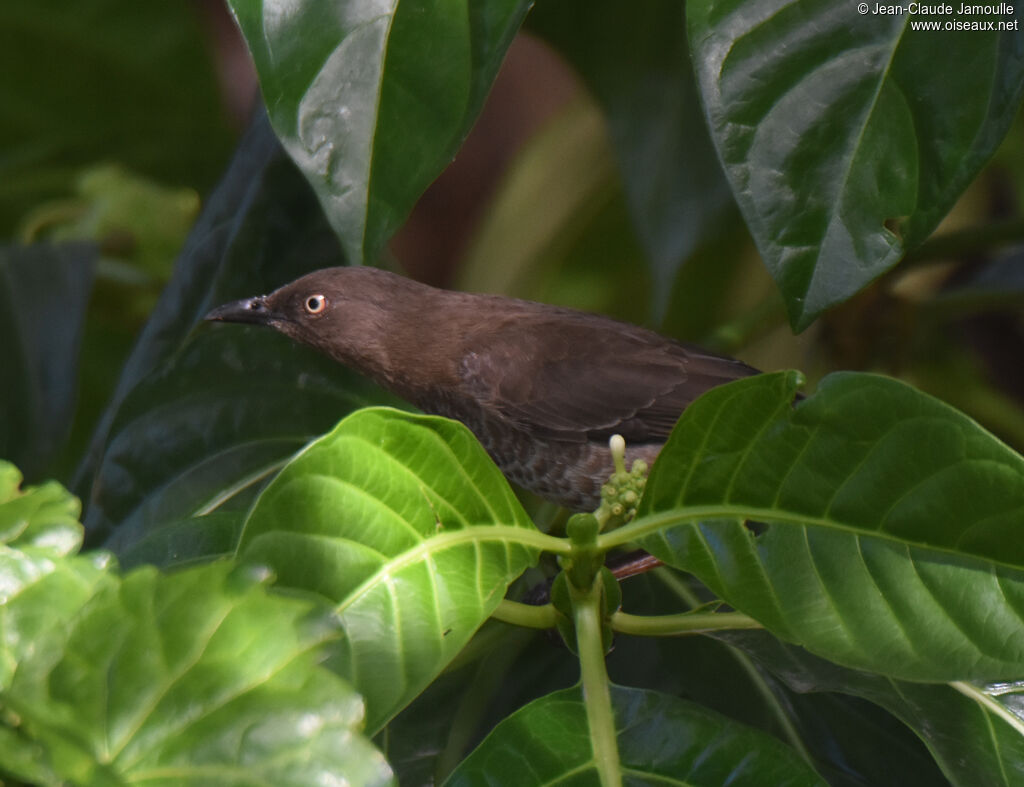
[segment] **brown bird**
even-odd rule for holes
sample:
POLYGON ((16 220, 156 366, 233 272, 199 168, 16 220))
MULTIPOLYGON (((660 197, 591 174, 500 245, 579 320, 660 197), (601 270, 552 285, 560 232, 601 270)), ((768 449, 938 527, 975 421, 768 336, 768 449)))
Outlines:
POLYGON ((665 338, 651 331, 597 315, 505 297, 440 290, 391 273, 367 267, 337 267, 311 273, 271 293, 226 304, 208 313, 207 320, 267 325, 336 359, 429 413, 455 418, 471 429, 507 477, 536 494, 577 511, 597 509, 601 488, 613 471, 607 439, 618 432, 627 440, 626 464, 639 457, 652 464, 682 411, 708 388, 759 372, 743 363, 665 338))

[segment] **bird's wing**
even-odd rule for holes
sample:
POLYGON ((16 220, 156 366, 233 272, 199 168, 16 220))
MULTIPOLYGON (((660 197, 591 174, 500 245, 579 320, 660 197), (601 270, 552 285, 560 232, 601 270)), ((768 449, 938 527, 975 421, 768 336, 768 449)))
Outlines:
POLYGON ((711 387, 758 372, 741 362, 680 344, 640 328, 589 316, 574 321, 563 316, 528 316, 468 337, 459 371, 465 391, 485 407, 525 431, 540 436, 577 442, 604 439, 617 432, 633 443, 664 441, 684 408, 711 387))

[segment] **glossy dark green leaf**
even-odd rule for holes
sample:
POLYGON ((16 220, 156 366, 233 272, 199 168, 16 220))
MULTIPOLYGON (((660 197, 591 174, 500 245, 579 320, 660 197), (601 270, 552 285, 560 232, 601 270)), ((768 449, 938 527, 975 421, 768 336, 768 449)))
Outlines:
MULTIPOLYGON (((624 784, 731 785, 821 785, 825 784, 795 753, 775 739, 691 703, 655 692, 613 687, 612 698, 624 784)), ((508 774, 516 774, 517 784, 597 784, 593 753, 579 687, 544 696, 509 717, 462 763, 446 784, 453 786, 507 783, 508 774)))
POLYGON ((885 708, 915 732, 928 747, 950 784, 956 787, 974 787, 981 784, 1011 787, 1024 781, 1024 721, 1014 683, 990 686, 986 690, 970 684, 934 685, 896 680, 843 668, 814 656, 800 648, 786 645, 762 632, 735 632, 720 636, 726 641, 750 654, 756 661, 777 675, 797 692, 839 692, 861 697, 885 708))
POLYGON ((676 270, 732 212, 733 201, 703 118, 689 55, 683 4, 673 0, 642 0, 631 5, 627 14, 615 0, 546 0, 535 7, 527 21, 531 30, 540 34, 571 62, 606 112, 608 127, 619 163, 632 219, 653 265, 657 308, 663 311, 676 270))
POLYGON ((270 565, 282 586, 316 592, 334 603, 346 635, 333 662, 368 701, 368 729, 375 731, 417 695, 459 651, 500 602, 509 583, 537 559, 531 538, 539 535, 499 471, 470 432, 458 422, 381 408, 358 410, 292 460, 259 497, 245 524, 238 552, 245 561, 270 565))
POLYGON ((0 236, 8 236, 14 224, 39 202, 63 197, 81 168, 112 159, 168 183, 204 188, 212 183, 230 152, 231 137, 224 118, 221 98, 197 7, 179 3, 135 3, 128 0, 93 0, 87 3, 67 3, 60 0, 6 0, 0 9, 0 140, 0 236))
MULTIPOLYGON (((119 562, 125 570, 142 565, 154 565, 165 569, 176 568, 199 562, 205 562, 233 554, 236 547, 246 511, 242 510, 224 510, 228 506, 224 505, 210 513, 162 523, 147 531, 129 545, 118 549, 119 562)), ((241 503, 245 495, 238 493, 232 501, 241 503)), ((253 497, 261 487, 253 484, 253 497)))
POLYGON ((86 310, 92 286, 97 250, 90 244, 77 244, 0 247, 0 344, 4 349, 3 372, 0 376, 0 457, 14 462, 35 481, 59 451, 71 428, 78 380, 78 363, 86 310))
POLYGON ((506 698, 509 693, 534 692, 531 698, 572 685, 578 676, 578 666, 568 652, 537 631, 514 627, 492 620, 482 627, 454 662, 381 731, 377 739, 400 783, 414 785, 441 784, 458 763, 507 715, 522 705, 522 701, 507 703, 506 698), (551 669, 552 655, 569 668, 561 670, 551 669), (549 684, 555 673, 563 680, 549 684))
POLYGON ((755 377, 715 389, 686 410, 653 470, 636 521, 622 530, 666 562, 694 573, 713 591, 784 638, 839 663, 906 679, 933 681, 1015 677, 1024 663, 1024 459, 958 412, 898 381, 873 375, 837 374, 824 378, 815 396, 792 404, 798 378, 793 372, 755 377), (745 522, 763 523, 749 530, 745 522))
POLYGON ((231 0, 232 7, 253 56, 273 125, 288 151, 313 186, 351 261, 372 261, 427 186, 453 158, 479 112, 508 47, 530 4, 527 0, 481 0, 444 3, 350 0, 329 4, 306 0, 231 0))
MULTIPOLYGON (((610 679, 618 684, 657 691, 684 698, 774 736, 796 750, 834 787, 935 787, 943 783, 943 776, 926 748, 908 727, 884 709, 858 697, 823 690, 809 694, 794 690, 740 648, 731 645, 728 636, 718 639, 707 636, 649 637, 619 635, 607 660, 610 679)), ((667 582, 662 578, 676 574, 665 567, 623 582, 625 608, 633 614, 664 614, 686 608, 693 599, 679 598, 677 581, 667 582)))
MULTIPOLYGON (((164 524, 228 508, 243 513, 259 489, 297 451, 356 407, 374 402, 376 388, 331 360, 266 329, 221 324, 202 329, 177 354, 138 384, 120 406, 104 456, 102 494, 93 497, 89 525, 102 521, 117 529, 105 546, 120 553, 159 530, 164 524)), ((214 545, 199 537, 189 546, 178 531, 177 559, 201 556, 214 545)))
POLYGON ((793 327, 803 329, 826 308, 845 300, 895 264, 908 249, 925 240, 994 151, 1008 129, 1024 91, 1022 11, 983 16, 894 14, 860 13, 857 4, 816 0, 794 4, 771 0, 702 0, 687 5, 689 33, 698 79, 712 133, 741 208, 763 256, 783 294, 793 327), (922 22, 1006 22, 1018 29, 1009 31, 915 30, 913 25, 922 22))
POLYGON ((317 665, 319 647, 337 633, 325 615, 306 602, 272 595, 225 563, 163 577, 150 567, 130 574, 121 582, 109 582, 88 600, 66 630, 51 632, 46 648, 21 661, 3 695, 4 705, 19 717, 19 730, 48 751, 52 767, 68 782, 95 784, 138 782, 162 785, 306 785, 339 778, 358 784, 388 784, 391 774, 381 755, 359 733, 363 715, 362 701, 347 685, 317 665))
MULTIPOLYGON (((95 468, 92 482, 84 473, 80 483, 88 501, 85 522, 95 543, 116 527, 119 533, 111 546, 121 552, 159 525, 218 509, 258 482, 315 435, 325 431, 377 389, 324 358, 294 345, 269 330, 254 330, 235 325, 195 327, 212 307, 232 299, 267 292, 308 271, 341 263, 340 250, 307 183, 281 149, 265 118, 257 118, 219 189, 210 200, 183 251, 175 273, 127 363, 104 423, 100 427, 87 468, 95 468)), ((207 547, 197 542, 193 558, 207 547)))

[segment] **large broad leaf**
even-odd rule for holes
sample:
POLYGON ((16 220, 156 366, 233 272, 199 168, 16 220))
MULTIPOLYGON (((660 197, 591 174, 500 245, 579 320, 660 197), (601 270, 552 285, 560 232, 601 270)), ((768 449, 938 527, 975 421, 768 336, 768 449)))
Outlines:
POLYGON ((21 472, 10 463, 0 460, 0 543, 19 548, 38 547, 55 557, 68 555, 78 550, 81 543, 81 527, 78 521, 81 506, 78 500, 57 483, 51 482, 22 491, 20 487, 22 480, 21 472))
POLYGON ((719 229, 724 218, 735 215, 730 191, 714 152, 700 106, 687 46, 683 4, 675 0, 647 0, 631 5, 625 14, 621 3, 611 0, 545 0, 532 11, 528 21, 531 30, 540 34, 569 59, 605 110, 611 137, 617 154, 632 218, 654 268, 656 308, 663 312, 677 269, 709 235, 719 229))
MULTIPOLYGON (((301 447, 330 428, 347 412, 382 399, 374 386, 334 362, 267 329, 232 326, 212 326, 186 343, 179 353, 139 383, 120 406, 103 459, 100 495, 94 496, 89 522, 116 528, 105 546, 121 555, 144 539, 164 539, 163 526, 179 527, 181 519, 226 510, 236 511, 241 519, 259 488, 301 447)), ((151 555, 161 563, 209 554, 201 523, 190 540, 179 540, 173 553, 151 555)))
POLYGON ((950 783, 958 787, 973 787, 984 784, 1012 787, 1024 781, 1024 713, 1021 708, 1019 683, 981 687, 960 683, 948 686, 906 682, 846 669, 816 657, 797 647, 785 645, 764 632, 732 632, 718 636, 750 654, 756 662, 779 676, 793 689, 800 692, 839 692, 864 698, 885 708, 915 732, 927 746, 950 783))
MULTIPOLYGON (((929 751, 907 726, 884 709, 862 698, 825 690, 805 694, 798 685, 795 690, 738 647, 731 646, 729 636, 642 637, 619 634, 607 659, 609 678, 617 684, 682 696, 739 722, 771 734, 797 750, 834 787, 935 787, 943 778, 929 751)), ((633 614, 666 614, 694 602, 691 591, 700 584, 693 580, 684 584, 674 570, 664 567, 622 582, 624 608, 633 614)), ((760 631, 760 636, 749 639, 779 641, 760 631)))
POLYGON ((1024 30, 1020 8, 1003 15, 925 17, 903 13, 894 14, 860 13, 857 4, 816 0, 794 4, 780 0, 700 0, 687 5, 690 41, 711 130, 739 203, 764 258, 785 297, 792 324, 802 330, 824 309, 849 297, 892 266, 911 248, 927 237, 996 148, 1012 122, 1024 88, 1024 30), (922 21, 940 24, 990 22, 1012 25, 1011 30, 917 30, 922 21))
POLYGON ((838 374, 825 378, 814 396, 793 405, 798 375, 780 372, 716 388, 686 410, 653 470, 636 521, 608 538, 618 541, 632 537, 666 562, 694 573, 716 593, 781 636, 839 663, 905 679, 934 681, 1019 677, 1024 658, 1024 460, 964 415, 904 384, 874 375, 838 374))
MULTIPOLYGON (((728 785, 825 785, 824 781, 790 749, 774 738, 738 724, 701 707, 664 694, 614 687, 612 697, 622 774, 629 784, 728 785)), ((504 784, 513 773, 518 785, 596 783, 597 771, 580 688, 573 688, 542 697, 508 718, 460 765, 446 785, 504 784)))
POLYGON ((338 669, 367 699, 369 729, 374 731, 415 697, 461 649, 502 599, 508 584, 536 560, 536 531, 501 474, 466 427, 450 420, 375 408, 356 412, 290 462, 259 497, 245 525, 238 551, 244 560, 271 565, 282 586, 314 591, 334 602, 346 635, 335 662, 338 669))
POLYGON ((181 3, 136 3, 129 0, 92 0, 88 3, 67 3, 60 0, 5 0, 0 9, 0 151, 0 236, 8 236, 14 224, 39 201, 64 197, 78 171, 110 158, 163 181, 203 188, 212 183, 230 152, 231 137, 222 111, 222 101, 197 8, 181 3))
POLYGON ((425 188, 452 159, 479 112, 506 50, 531 3, 527 0, 451 0, 435 4, 420 0, 342 0, 333 4, 307 0, 232 0, 231 5, 254 59, 273 125, 288 151, 314 187, 351 261, 372 261, 425 188))
MULTIPOLYGON (((105 583, 83 606, 69 626, 52 626, 32 655, 20 662, 2 696, 6 710, 17 715, 20 739, 41 748, 51 769, 68 782, 98 784, 137 782, 160 785, 260 784, 305 785, 343 778, 354 784, 380 784, 390 781, 390 771, 380 754, 358 732, 362 724, 363 704, 351 688, 316 664, 318 647, 337 632, 324 615, 305 602, 268 594, 250 578, 240 576, 226 563, 162 577, 151 567, 105 583)), ((18 598, 14 603, 34 606, 37 617, 53 620, 39 599, 18 598)), ((0 742, 5 748, 13 743, 7 735, 0 742)))
POLYGON ((78 377, 78 361, 86 310, 92 286, 96 250, 91 244, 80 243, 56 246, 0 247, 0 345, 4 348, 3 372, 0 376, 0 456, 16 463, 32 478, 38 477, 54 457, 71 428, 78 377))
POLYGON ((71 557, 82 542, 82 528, 77 520, 80 508, 80 502, 58 484, 51 482, 38 487, 20 489, 21 475, 14 466, 0 460, 0 692, 7 686, 15 668, 22 659, 31 657, 39 648, 41 634, 56 627, 61 627, 74 616, 107 577, 104 571, 109 562, 108 556, 97 554, 84 558, 71 557))
MULTIPOLYGON (((343 415, 377 390, 356 376, 311 351, 294 346, 270 330, 206 325, 191 335, 207 310, 228 300, 269 291, 304 273, 341 262, 340 249, 307 183, 280 148, 264 116, 256 119, 218 191, 213 195, 178 260, 177 269, 124 369, 114 400, 96 439, 88 470, 96 469, 91 485, 83 472, 81 490, 88 501, 86 524, 95 542, 117 527, 120 533, 110 546, 122 552, 162 524, 214 510, 257 483, 314 435, 327 431, 343 415)), ((208 547, 199 542, 179 544, 178 555, 195 556, 208 547)))

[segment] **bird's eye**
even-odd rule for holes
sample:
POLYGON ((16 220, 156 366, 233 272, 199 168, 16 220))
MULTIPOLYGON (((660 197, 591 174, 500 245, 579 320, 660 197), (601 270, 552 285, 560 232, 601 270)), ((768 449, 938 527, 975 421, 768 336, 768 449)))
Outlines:
POLYGON ((321 294, 316 294, 308 297, 305 302, 305 309, 309 314, 314 315, 321 313, 325 308, 327 304, 326 298, 321 294))

